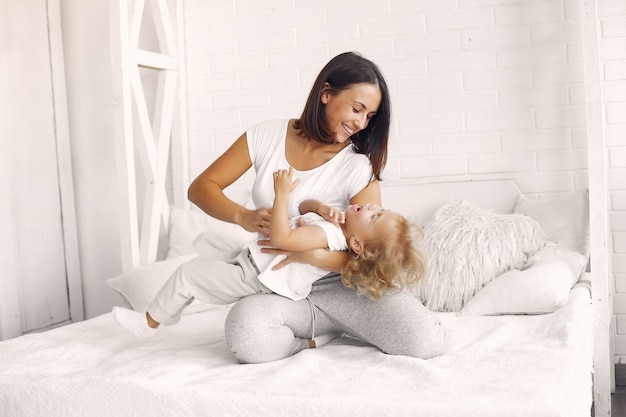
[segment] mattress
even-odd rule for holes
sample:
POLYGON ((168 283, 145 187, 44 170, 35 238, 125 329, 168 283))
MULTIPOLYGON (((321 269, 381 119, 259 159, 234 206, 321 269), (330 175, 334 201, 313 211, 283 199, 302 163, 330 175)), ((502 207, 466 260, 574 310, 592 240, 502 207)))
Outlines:
POLYGON ((459 317, 451 313, 439 313, 447 329, 448 345, 446 354, 428 360, 388 355, 354 338, 342 337, 319 349, 306 350, 284 360, 261 364, 238 364, 226 344, 222 325, 230 308, 219 305, 203 312, 185 315, 178 325, 161 329, 152 340, 136 339, 118 326, 110 313, 88 320, 37 334, 30 334, 0 343, 0 414, 7 417, 70 416, 82 417, 133 416, 388 416, 477 416, 490 417, 589 416, 592 398, 592 314, 588 284, 580 281, 572 290, 566 304, 554 313, 539 315, 459 317))

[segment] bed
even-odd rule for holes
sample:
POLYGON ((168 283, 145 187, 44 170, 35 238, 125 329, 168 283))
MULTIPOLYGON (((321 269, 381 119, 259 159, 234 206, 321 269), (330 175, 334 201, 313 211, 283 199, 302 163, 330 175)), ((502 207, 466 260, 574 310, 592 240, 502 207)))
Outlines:
MULTIPOLYGON (((493 269, 487 282, 476 282, 459 308, 426 300, 447 328, 448 345, 443 355, 427 360, 387 355, 348 334, 321 348, 307 350, 283 360, 263 364, 239 365, 227 347, 222 326, 231 306, 212 306, 194 302, 185 312, 179 325, 162 329, 152 340, 140 340, 124 332, 114 321, 111 313, 41 333, 26 335, 0 343, 0 409, 2 416, 21 417, 54 416, 290 416, 299 414, 313 416, 538 416, 589 417, 592 408, 593 320, 588 271, 588 194, 584 189, 541 201, 522 196, 512 180, 459 183, 423 184, 392 183, 383 187, 383 203, 425 227, 424 248, 433 260, 440 255, 433 252, 434 224, 470 208, 480 221, 494 221, 506 228, 513 222, 535 222, 546 241, 525 255, 523 266, 491 265, 498 262, 477 259, 475 263, 493 269)), ((247 238, 245 234, 193 210, 172 210, 167 259, 135 268, 110 279, 108 284, 122 295, 126 303, 139 309, 150 299, 152 292, 180 263, 199 255, 222 257, 247 238)), ((523 239, 506 229, 515 246, 523 239)), ((415 297, 424 297, 425 288, 415 288, 415 297)), ((477 223, 474 232, 491 228, 477 223)), ((488 241, 471 250, 483 251, 488 241)), ((506 259, 500 252, 494 258, 506 259)))

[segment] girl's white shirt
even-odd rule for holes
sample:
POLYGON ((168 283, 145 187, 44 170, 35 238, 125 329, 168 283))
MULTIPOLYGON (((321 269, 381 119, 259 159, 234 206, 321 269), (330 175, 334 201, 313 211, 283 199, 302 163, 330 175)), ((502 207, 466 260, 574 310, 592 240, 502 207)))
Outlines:
MULTIPOLYGON (((254 241, 249 247, 252 256, 256 265, 260 272, 258 278, 263 284, 276 293, 295 300, 301 300, 310 294, 312 283, 328 274, 326 270, 307 264, 293 263, 274 271, 272 267, 285 258, 285 255, 276 255, 261 253, 261 247, 254 241)), ((348 249, 348 244, 340 228, 315 213, 308 213, 295 217, 290 220, 290 227, 295 229, 299 218, 303 218, 307 226, 314 226, 321 227, 326 235, 328 243, 328 249, 334 251, 348 249)))

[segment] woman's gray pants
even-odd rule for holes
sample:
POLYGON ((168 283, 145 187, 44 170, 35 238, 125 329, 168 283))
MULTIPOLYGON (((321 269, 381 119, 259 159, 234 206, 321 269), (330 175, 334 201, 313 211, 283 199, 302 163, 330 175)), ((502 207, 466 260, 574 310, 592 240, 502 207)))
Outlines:
POLYGON ((296 301, 274 294, 262 294, 245 297, 234 305, 227 318, 225 331, 228 344, 236 358, 243 363, 260 363, 286 358, 308 347, 308 339, 315 335, 342 333, 357 337, 388 354, 403 355, 425 359, 443 354, 446 337, 445 331, 439 320, 412 295, 405 291, 398 291, 388 294, 377 300, 359 294, 352 288, 345 288, 338 274, 329 274, 314 284, 311 294, 304 300, 296 301))

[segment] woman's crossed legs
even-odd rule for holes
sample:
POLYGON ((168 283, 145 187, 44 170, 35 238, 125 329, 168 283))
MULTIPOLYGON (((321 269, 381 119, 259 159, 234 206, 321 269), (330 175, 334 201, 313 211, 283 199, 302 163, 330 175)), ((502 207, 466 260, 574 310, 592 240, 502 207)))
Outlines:
POLYGON ((440 321, 413 296, 405 291, 388 294, 377 300, 358 295, 354 289, 345 288, 338 276, 334 275, 317 281, 307 300, 295 301, 276 295, 255 295, 246 297, 234 305, 226 321, 226 339, 233 353, 241 363, 259 363, 283 359, 309 347, 309 340, 314 335, 337 334, 344 333, 357 337, 389 354, 405 355, 425 359, 442 354, 445 346, 445 331, 440 321))

